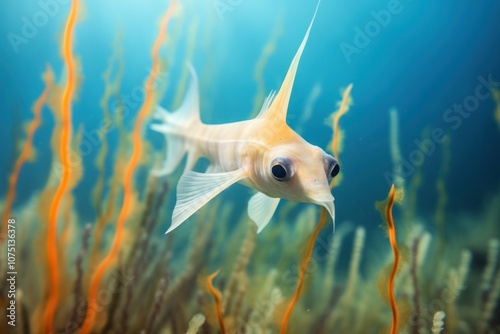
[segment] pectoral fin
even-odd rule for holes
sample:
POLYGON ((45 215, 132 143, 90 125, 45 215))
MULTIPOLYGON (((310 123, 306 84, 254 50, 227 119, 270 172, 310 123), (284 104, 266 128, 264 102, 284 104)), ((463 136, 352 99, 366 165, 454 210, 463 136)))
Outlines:
POLYGON ((266 225, 268 224, 274 213, 280 201, 280 198, 272 198, 267 196, 260 192, 259 192, 254 195, 251 198, 248 205, 248 213, 251 219, 257 224, 258 228, 257 233, 263 230, 266 225))
POLYGON ((172 223, 166 233, 170 232, 176 228, 214 197, 231 185, 246 177, 242 169, 224 173, 201 173, 189 171, 182 175, 177 187, 177 201, 173 212, 172 223))

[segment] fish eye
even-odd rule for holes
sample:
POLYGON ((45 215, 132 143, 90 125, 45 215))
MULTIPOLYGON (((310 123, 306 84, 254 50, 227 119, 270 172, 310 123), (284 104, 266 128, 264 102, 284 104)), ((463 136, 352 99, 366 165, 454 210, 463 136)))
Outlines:
POLYGON ((333 178, 337 176, 339 174, 340 170, 340 167, 337 163, 332 169, 330 173, 330 177, 333 178))
POLYGON ((274 178, 275 179, 280 182, 283 182, 289 180, 292 175, 292 169, 291 167, 292 165, 290 160, 286 158, 279 157, 274 159, 271 164, 271 173, 274 178))
POLYGON ((282 165, 278 164, 277 164, 273 166, 272 167, 272 174, 276 180, 281 181, 282 181, 286 178, 287 174, 286 170, 282 165))
POLYGON ((335 177, 339 174, 340 170, 340 166, 335 158, 325 153, 324 160, 325 171, 329 180, 335 177))

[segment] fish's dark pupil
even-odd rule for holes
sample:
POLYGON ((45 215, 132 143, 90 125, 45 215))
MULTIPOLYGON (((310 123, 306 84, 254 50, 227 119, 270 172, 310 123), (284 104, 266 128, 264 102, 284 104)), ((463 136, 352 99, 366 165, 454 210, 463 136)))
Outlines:
POLYGON ((340 173, 340 168, 338 164, 336 164, 333 168, 330 174, 330 177, 333 178, 338 175, 339 171, 340 173))
POLYGON ((285 169, 282 165, 277 164, 273 166, 272 167, 272 173, 275 178, 280 181, 284 179, 286 177, 287 173, 285 169))

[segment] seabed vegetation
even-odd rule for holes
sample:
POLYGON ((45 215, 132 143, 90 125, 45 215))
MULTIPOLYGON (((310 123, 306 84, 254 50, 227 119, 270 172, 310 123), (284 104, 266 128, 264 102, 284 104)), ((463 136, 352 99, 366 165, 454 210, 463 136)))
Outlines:
MULTIPOLYGON (((0 262, 0 333, 422 333, 499 333, 500 268, 498 263, 500 248, 500 191, 485 207, 481 216, 447 215, 447 178, 451 165, 450 138, 442 147, 442 160, 435 187, 438 200, 434 217, 421 217, 416 209, 424 172, 418 168, 409 180, 395 177, 393 186, 383 190, 389 197, 375 205, 382 215, 379 221, 357 223, 338 221, 333 235, 325 209, 289 203, 280 207, 277 218, 260 235, 244 210, 225 197, 217 198, 195 215, 186 226, 166 235, 179 172, 167 178, 157 178, 147 173, 160 161, 160 155, 143 137, 155 105, 170 88, 170 83, 158 81, 158 73, 164 73, 173 62, 171 50, 179 43, 179 30, 195 26, 183 20, 181 7, 177 0, 171 1, 158 26, 158 36, 151 50, 152 68, 144 84, 146 94, 141 106, 135 112, 132 128, 123 122, 123 105, 111 111, 110 98, 119 95, 124 72, 120 37, 115 44, 108 70, 103 74, 104 90, 100 104, 103 121, 118 128, 118 146, 112 146, 105 133, 94 165, 99 174, 91 195, 97 216, 95 221, 84 221, 75 207, 74 189, 84 179, 85 171, 79 154, 83 128, 72 121, 73 108, 82 82, 84 70, 74 50, 74 37, 83 3, 73 0, 61 41, 64 70, 58 76, 49 64, 42 76, 45 87, 36 101, 22 142, 12 144, 20 147, 2 202, 2 232, 0 262), (52 130, 52 165, 44 188, 21 205, 16 205, 16 186, 22 181, 23 165, 38 163, 33 137, 41 123, 41 111, 50 110, 54 123, 52 130), (8 324, 8 226, 10 217, 16 218, 16 328, 8 324), (366 224, 381 224, 379 232, 387 235, 386 243, 374 249, 365 249, 366 224)), ((356 112, 352 99, 354 88, 349 84, 339 97, 339 105, 328 122, 333 129, 332 141, 324 145, 342 162, 342 142, 349 139, 342 129, 342 117, 350 110, 356 112)), ((278 25, 255 68, 258 92, 252 114, 259 108, 264 98, 263 70, 283 29, 278 25)), ((401 175, 397 111, 390 110, 391 131, 387 147, 393 158, 394 175, 401 175)), ((177 88, 176 103, 180 102, 188 78, 185 72, 177 88)), ((346 176, 334 179, 331 187, 341 187, 348 181, 346 176)), ((195 51, 193 38, 187 41, 186 58, 195 51)), ((312 100, 321 92, 319 88, 313 90, 312 100)), ((500 125, 498 106, 494 113, 500 125)), ((494 96, 499 107, 498 91, 494 96)))

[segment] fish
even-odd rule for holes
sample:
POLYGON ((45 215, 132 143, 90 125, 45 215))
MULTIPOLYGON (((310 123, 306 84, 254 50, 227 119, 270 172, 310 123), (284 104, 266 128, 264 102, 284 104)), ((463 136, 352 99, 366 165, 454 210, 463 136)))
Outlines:
POLYGON ((281 199, 297 202, 313 203, 324 207, 330 215, 335 229, 335 212, 334 199, 329 186, 329 181, 339 173, 340 167, 336 159, 319 147, 309 143, 286 124, 288 106, 299 62, 311 30, 318 8, 319 2, 312 19, 278 92, 271 92, 265 100, 259 113, 254 119, 224 124, 205 124, 201 121, 197 74, 192 65, 188 64, 191 78, 189 86, 180 107, 176 111, 170 112, 158 106, 153 118, 160 122, 151 124, 151 128, 165 136, 167 149, 165 161, 160 168, 152 171, 157 177, 173 173, 187 153, 187 158, 183 173, 178 182, 176 203, 173 211, 171 224, 166 233, 173 231, 212 199, 235 183, 240 183, 257 191, 248 201, 248 216, 257 224, 257 233, 261 232, 270 221, 276 210, 281 199), (210 163, 204 173, 193 171, 196 161, 202 157, 207 158, 210 163))

